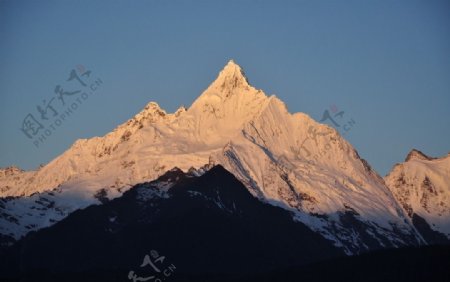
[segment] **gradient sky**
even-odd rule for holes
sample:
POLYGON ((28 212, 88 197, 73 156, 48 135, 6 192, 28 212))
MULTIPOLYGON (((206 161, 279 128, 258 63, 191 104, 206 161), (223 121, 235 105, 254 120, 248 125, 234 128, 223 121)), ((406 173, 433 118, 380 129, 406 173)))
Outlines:
POLYGON ((33 169, 61 154, 77 139, 104 135, 137 113, 150 101, 154 101, 171 113, 181 105, 189 106, 214 79, 229 59, 234 59, 245 71, 252 85, 265 91, 267 95, 275 94, 285 102, 291 112, 305 112, 318 121, 325 110, 334 105, 355 121, 355 125, 345 136, 382 176, 396 163, 401 162, 413 147, 433 156, 445 155, 450 149, 450 1, 165 1, 34 1, 0 0, 0 166, 17 165, 26 169, 33 169), (101 78, 103 84, 37 149, 20 129, 27 113, 37 114, 36 106, 55 96, 55 85, 66 85, 70 70, 81 64, 92 71, 91 76, 101 78))

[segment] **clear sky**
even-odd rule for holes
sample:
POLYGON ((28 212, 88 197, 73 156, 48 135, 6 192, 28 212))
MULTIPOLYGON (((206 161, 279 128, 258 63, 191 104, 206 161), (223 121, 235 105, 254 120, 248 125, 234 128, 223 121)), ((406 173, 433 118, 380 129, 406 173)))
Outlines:
MULTIPOLYGON (((382 176, 397 162, 401 162, 413 147, 433 156, 445 155, 450 149, 450 1, 244 1, 34 1, 0 0, 0 166, 17 165, 26 169, 33 169, 62 153, 77 139, 104 135, 139 111, 150 101, 154 101, 171 113, 181 105, 189 106, 212 81, 229 59, 234 59, 246 72, 251 84, 281 98, 292 112, 304 112, 319 121, 324 111, 334 105, 356 124, 344 135, 382 176), (67 81, 72 68, 82 72, 80 65, 91 71, 89 79, 101 78, 102 84, 37 148, 21 129, 25 117, 30 113, 39 118, 37 107, 55 97, 55 88, 58 84, 66 91, 79 89, 76 80, 67 81)), ((55 99, 54 109, 61 112, 61 100, 55 99)), ((66 95, 61 96, 71 103, 76 95, 66 95)))

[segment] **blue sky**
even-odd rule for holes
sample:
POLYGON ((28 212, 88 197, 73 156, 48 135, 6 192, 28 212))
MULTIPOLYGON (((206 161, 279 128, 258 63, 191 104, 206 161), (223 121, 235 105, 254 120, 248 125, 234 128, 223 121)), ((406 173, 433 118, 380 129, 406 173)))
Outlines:
MULTIPOLYGON (((450 1, 142 1, 33 1, 1 0, 0 8, 0 166, 17 165, 26 169, 33 169, 62 153, 77 139, 104 135, 139 111, 150 101, 156 101, 169 112, 181 105, 189 106, 216 76, 229 59, 233 59, 244 68, 251 84, 281 98, 292 112, 304 112, 319 120, 325 110, 334 105, 345 112, 345 118, 354 119, 355 125, 344 135, 382 176, 397 162, 401 162, 413 147, 433 156, 442 156, 450 150, 450 1), (91 79, 100 78, 103 83, 37 148, 20 129, 24 119, 30 112, 39 118, 36 107, 55 96, 54 89, 58 84, 69 89, 74 81, 67 81, 70 71, 80 65, 91 71, 91 79)), ((75 96, 64 96, 69 101, 75 96)))

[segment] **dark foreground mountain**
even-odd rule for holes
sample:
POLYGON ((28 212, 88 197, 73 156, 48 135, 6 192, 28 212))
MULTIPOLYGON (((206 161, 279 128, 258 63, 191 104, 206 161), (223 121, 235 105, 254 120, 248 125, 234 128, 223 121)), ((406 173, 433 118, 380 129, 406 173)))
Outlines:
POLYGON ((155 181, 135 186, 119 198, 75 212, 54 226, 30 233, 2 255, 2 277, 24 281, 50 281, 54 279, 62 281, 72 278, 78 281, 95 278, 104 281, 126 281, 145 277, 166 278, 164 272, 170 271, 174 279, 179 272, 180 278, 187 275, 204 275, 211 277, 252 275, 278 269, 343 256, 343 251, 334 247, 332 243, 300 222, 294 221, 289 211, 262 202, 251 195, 243 184, 221 166, 216 166, 201 176, 196 177, 176 169, 170 171, 155 181))
POLYGON ((197 172, 185 173, 177 169, 171 170, 155 181, 138 185, 124 193, 122 197, 77 211, 55 225, 29 234, 12 247, 1 250, 0 281, 259 281, 449 281, 450 257, 450 246, 439 246, 378 251, 348 258, 329 241, 300 222, 294 221, 288 211, 262 202, 250 194, 238 180, 221 166, 215 166, 201 176, 197 172))

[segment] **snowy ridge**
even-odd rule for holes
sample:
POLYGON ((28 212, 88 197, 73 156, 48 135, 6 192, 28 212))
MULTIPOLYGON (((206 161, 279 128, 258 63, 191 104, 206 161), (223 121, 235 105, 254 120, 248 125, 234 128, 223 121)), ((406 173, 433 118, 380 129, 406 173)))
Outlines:
POLYGON ((67 151, 45 166, 35 172, 19 172, 13 176, 0 176, 0 196, 28 196, 34 193, 48 191, 62 185, 68 191, 91 197, 102 190, 108 198, 118 197, 132 185, 154 179, 173 167, 177 167, 184 171, 209 165, 220 164, 233 174, 259 199, 292 211, 295 219, 304 223, 350 253, 356 253, 370 249, 423 243, 423 239, 411 224, 411 220, 382 179, 333 128, 316 122, 304 113, 289 113, 285 104, 275 96, 266 96, 264 92, 251 86, 241 68, 231 60, 220 73, 216 80, 197 98, 189 109, 181 108, 174 113, 168 114, 152 101, 140 113, 105 136, 79 140, 67 151))
POLYGON ((36 193, 28 197, 4 198, 0 198, 0 233, 18 240, 24 235, 31 231, 39 230, 39 229, 50 226, 66 217, 72 212, 78 209, 84 208, 90 205, 98 203, 94 195, 84 195, 81 193, 74 193, 70 190, 59 188, 52 191, 40 193, 36 193))
POLYGON ((361 159, 351 145, 347 142, 332 128, 317 123, 305 114, 290 115, 282 102, 275 97, 270 97, 268 105, 255 119, 245 125, 242 134, 229 143, 218 158, 217 162, 222 164, 242 181, 254 195, 273 204, 295 211, 296 218, 335 242, 339 246, 345 246, 347 253, 359 252, 367 249, 362 241, 362 234, 347 226, 342 217, 349 212, 355 215, 356 219, 362 222, 381 246, 400 246, 405 244, 405 239, 420 242, 421 238, 411 227, 407 218, 380 176, 369 167, 365 161, 361 159), (382 241, 388 236, 389 242, 382 241))

